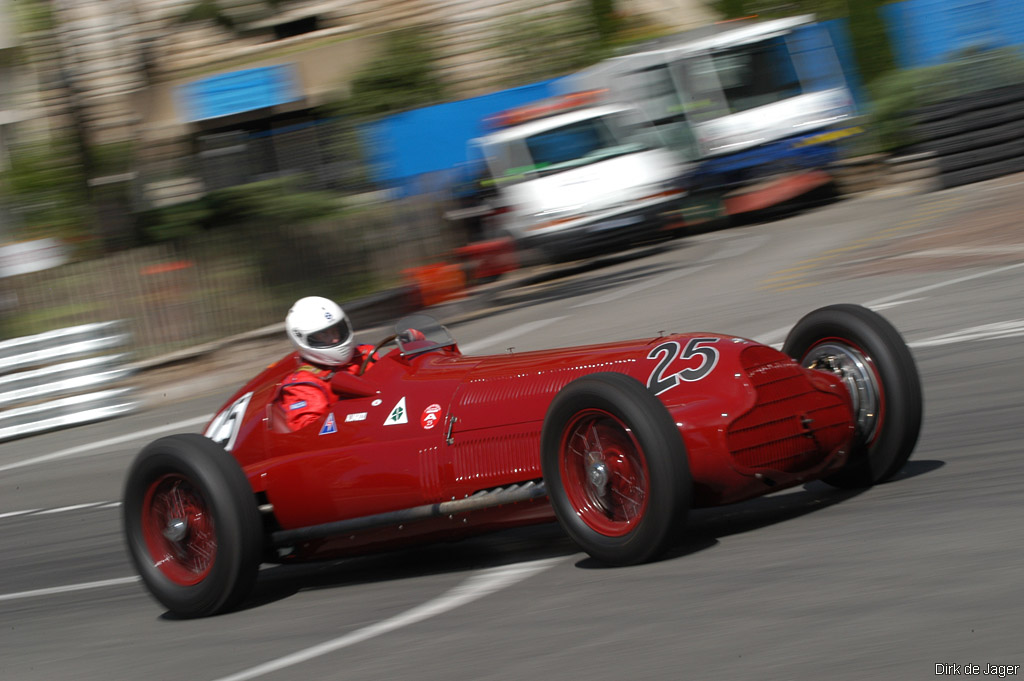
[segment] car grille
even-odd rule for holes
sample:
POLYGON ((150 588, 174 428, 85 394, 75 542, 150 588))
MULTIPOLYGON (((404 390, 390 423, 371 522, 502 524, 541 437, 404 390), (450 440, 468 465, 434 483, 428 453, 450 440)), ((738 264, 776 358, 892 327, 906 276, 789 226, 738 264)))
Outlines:
POLYGON ((727 440, 729 449, 737 465, 749 469, 766 469, 794 473, 814 466, 843 443, 850 433, 851 420, 848 406, 840 396, 817 390, 801 367, 772 349, 764 347, 752 347, 743 351, 739 359, 757 394, 756 404, 751 410, 734 420, 728 429, 727 440))

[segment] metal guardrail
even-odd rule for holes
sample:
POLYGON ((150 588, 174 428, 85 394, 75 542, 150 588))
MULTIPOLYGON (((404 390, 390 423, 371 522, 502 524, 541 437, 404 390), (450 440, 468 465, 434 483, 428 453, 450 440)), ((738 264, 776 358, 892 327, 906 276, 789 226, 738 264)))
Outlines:
POLYGON ((127 353, 102 354, 128 344, 131 336, 123 330, 123 322, 114 321, 77 326, 0 342, 0 441, 54 429, 108 418, 133 411, 138 405, 129 387, 109 387, 130 375, 132 370, 126 365, 127 353))

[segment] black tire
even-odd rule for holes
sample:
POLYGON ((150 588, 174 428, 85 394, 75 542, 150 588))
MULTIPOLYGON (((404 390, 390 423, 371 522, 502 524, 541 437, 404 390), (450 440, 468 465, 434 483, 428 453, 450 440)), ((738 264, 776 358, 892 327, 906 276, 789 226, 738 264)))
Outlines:
POLYGON ((950 155, 1003 143, 1016 141, 1024 136, 1024 120, 1002 124, 995 127, 966 133, 953 137, 941 139, 924 145, 926 149, 940 156, 950 155))
POLYGON ((207 438, 196 434, 182 434, 161 438, 145 447, 131 465, 125 487, 123 509, 124 530, 131 558, 144 583, 154 597, 176 616, 189 618, 213 615, 234 608, 252 590, 261 560, 262 544, 262 525, 251 486, 239 465, 225 450, 207 438), (172 529, 168 519, 185 520, 174 529, 183 533, 180 537, 166 536, 172 529))
POLYGON ((1017 85, 1004 86, 952 98, 922 107, 915 112, 913 119, 918 123, 926 123, 953 117, 977 110, 994 107, 1024 100, 1024 87, 1017 85))
POLYGON ((898 331, 885 318, 873 311, 858 305, 840 304, 817 309, 801 319, 790 332, 783 347, 784 352, 805 366, 811 366, 820 354, 839 355, 839 363, 849 358, 859 359, 864 369, 857 382, 858 373, 853 365, 835 370, 845 377, 858 412, 858 425, 853 448, 844 467, 823 480, 829 484, 841 488, 862 488, 886 481, 898 472, 910 457, 919 435, 923 411, 923 400, 919 377, 912 354, 898 331), (864 391, 859 398, 852 385, 858 385, 864 391), (872 399, 876 408, 868 409, 872 399))
POLYGON ((955 171, 942 173, 940 177, 940 183, 943 188, 950 188, 987 180, 1015 173, 1024 171, 1024 158, 1018 157, 955 171))
POLYGON ((641 382, 619 373, 596 373, 576 380, 564 387, 552 402, 545 417, 541 445, 542 468, 552 506, 563 529, 589 556, 612 565, 631 565, 655 559, 680 537, 691 502, 691 482, 685 447, 681 435, 664 405, 641 382), (599 460, 585 460, 579 447, 565 445, 575 432, 585 431, 591 423, 596 441, 601 431, 599 460), (603 476, 593 477, 603 470, 603 476))
POLYGON ((991 108, 974 111, 952 118, 919 125, 914 128, 914 133, 917 138, 923 141, 932 141, 974 131, 990 128, 1024 118, 1024 104, 1018 102, 991 108))
POLYGON ((945 156, 939 159, 939 167, 943 173, 950 173, 969 168, 990 164, 1006 159, 1024 157, 1024 140, 1019 139, 1013 141, 945 156))

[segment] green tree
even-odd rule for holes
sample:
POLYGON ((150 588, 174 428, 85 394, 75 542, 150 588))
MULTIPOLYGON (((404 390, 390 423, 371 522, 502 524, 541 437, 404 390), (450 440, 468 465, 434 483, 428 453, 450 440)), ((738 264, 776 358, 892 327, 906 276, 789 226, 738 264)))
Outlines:
POLYGON ((891 49, 880 10, 886 0, 796 0, 782 5, 771 0, 715 0, 713 8, 728 19, 755 15, 766 18, 773 18, 812 13, 820 20, 846 18, 859 73, 864 82, 868 83, 893 69, 894 63, 891 49))
POLYGON ((438 73, 437 58, 430 33, 422 29, 403 29, 386 34, 384 47, 380 55, 369 63, 354 79, 351 86, 351 96, 339 105, 340 112, 361 122, 444 101, 446 94, 445 86, 438 73))
POLYGON ((366 182, 366 161, 359 126, 381 117, 446 101, 447 90, 439 75, 432 36, 428 30, 420 28, 394 31, 383 36, 384 43, 380 54, 363 68, 352 81, 349 95, 342 95, 339 88, 331 102, 324 107, 325 115, 335 118, 333 150, 340 157, 348 161, 346 183, 354 187, 366 182))
POLYGON ((76 157, 75 144, 66 137, 58 137, 45 144, 37 143, 22 145, 11 150, 8 169, 0 176, 0 188, 13 213, 19 217, 15 226, 17 238, 61 237, 80 243, 89 235, 84 178, 81 165, 68 160, 76 157))
POLYGON ((510 17, 499 26, 495 48, 502 53, 510 67, 501 81, 503 86, 512 87, 567 74, 597 62, 609 55, 615 32, 614 10, 597 2, 578 2, 565 9, 546 10, 547 5, 539 5, 510 17))

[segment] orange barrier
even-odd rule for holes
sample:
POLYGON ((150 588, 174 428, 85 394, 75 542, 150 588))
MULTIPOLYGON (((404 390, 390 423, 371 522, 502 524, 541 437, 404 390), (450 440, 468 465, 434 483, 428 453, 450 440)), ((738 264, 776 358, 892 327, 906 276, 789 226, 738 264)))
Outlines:
POLYGON ((454 249, 454 253, 465 266, 467 277, 470 283, 489 281, 507 272, 516 270, 520 266, 514 242, 508 238, 476 242, 454 249))
POLYGON ((419 302, 424 308, 451 300, 464 297, 466 288, 466 277, 461 265, 437 263, 403 270, 403 275, 410 283, 419 299, 419 302))

